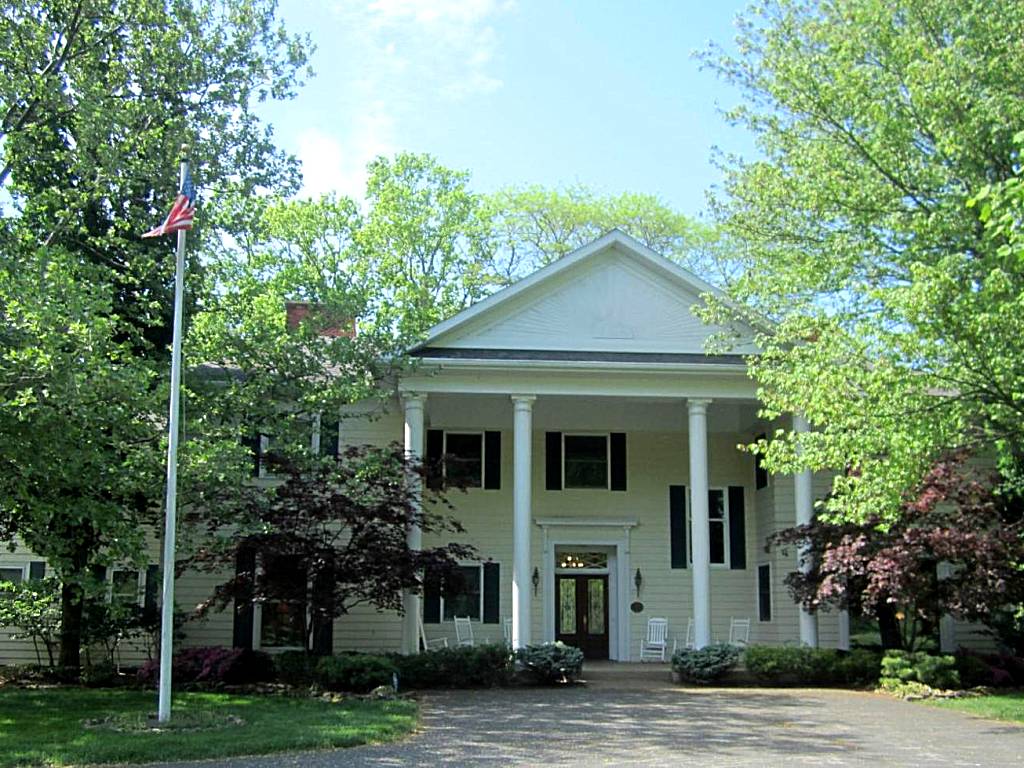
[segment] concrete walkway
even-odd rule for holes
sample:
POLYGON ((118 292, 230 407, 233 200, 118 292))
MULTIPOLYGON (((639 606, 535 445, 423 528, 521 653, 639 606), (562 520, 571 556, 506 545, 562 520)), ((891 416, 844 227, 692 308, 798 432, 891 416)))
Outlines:
POLYGON ((553 689, 519 689, 433 693, 423 696, 423 728, 403 743, 336 751, 234 759, 203 764, 220 768, 265 768, 269 766, 351 767, 414 766, 673 766, 677 765, 720 766, 1024 766, 1024 729, 869 693, 810 689, 684 688, 671 685, 667 665, 587 665, 588 685, 553 689))

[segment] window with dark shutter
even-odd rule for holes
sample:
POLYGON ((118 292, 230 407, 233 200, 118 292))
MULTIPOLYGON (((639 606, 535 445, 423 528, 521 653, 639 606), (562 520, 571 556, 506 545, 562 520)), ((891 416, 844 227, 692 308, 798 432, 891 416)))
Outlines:
POLYGON ((455 487, 466 488, 479 488, 483 486, 483 435, 479 433, 446 432, 444 434, 445 447, 444 452, 444 471, 446 481, 455 487))
POLYGON ((686 569, 688 556, 686 514, 686 487, 682 485, 674 485, 669 487, 669 508, 671 569, 686 569))
POLYGON ((564 435, 564 485, 566 489, 609 489, 609 472, 608 449, 609 439, 607 435, 568 435, 564 435))
POLYGON ((321 456, 337 458, 339 455, 339 447, 340 425, 339 420, 321 420, 320 431, 319 451, 321 456))
POLYGON ((758 565, 757 572, 758 618, 761 622, 768 622, 772 620, 771 581, 771 570, 768 564, 758 565))
POLYGON ((444 621, 449 621, 457 617, 467 617, 479 621, 482 617, 482 565, 458 566, 456 573, 447 582, 442 593, 442 613, 444 621))
POLYGON ((728 491, 728 517, 729 539, 729 560, 730 568, 734 570, 742 570, 746 568, 745 502, 744 488, 740 486, 729 486, 728 491))

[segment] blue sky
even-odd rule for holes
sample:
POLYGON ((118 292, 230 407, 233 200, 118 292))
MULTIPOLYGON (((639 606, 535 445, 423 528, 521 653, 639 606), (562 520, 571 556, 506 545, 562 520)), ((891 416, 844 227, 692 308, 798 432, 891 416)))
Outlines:
POLYGON ((545 2, 535 0, 281 0, 281 15, 292 32, 310 32, 318 49, 311 62, 317 74, 292 102, 265 107, 263 114, 275 127, 278 143, 303 161, 306 195, 334 191, 362 198, 366 163, 375 156, 405 150, 435 154, 443 164, 472 172, 474 189, 487 192, 502 186, 537 183, 551 187, 579 182, 603 193, 634 191, 654 194, 686 213, 698 216, 705 206, 704 191, 721 177, 711 162, 712 146, 750 156, 753 144, 743 130, 726 125, 717 110, 738 103, 739 94, 701 66, 692 54, 712 41, 732 47, 735 15, 746 5, 740 0, 676 0, 545 2))

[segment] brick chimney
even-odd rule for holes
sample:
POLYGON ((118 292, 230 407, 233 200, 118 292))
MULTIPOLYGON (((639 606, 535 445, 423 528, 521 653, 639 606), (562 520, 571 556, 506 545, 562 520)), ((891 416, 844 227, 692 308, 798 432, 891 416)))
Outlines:
MULTIPOLYGON (((307 319, 316 306, 310 302, 294 301, 286 301, 286 323, 289 330, 297 329, 302 322, 307 319)), ((356 331, 354 318, 343 323, 345 327, 333 326, 318 329, 318 335, 335 338, 342 337, 353 339, 356 331)))

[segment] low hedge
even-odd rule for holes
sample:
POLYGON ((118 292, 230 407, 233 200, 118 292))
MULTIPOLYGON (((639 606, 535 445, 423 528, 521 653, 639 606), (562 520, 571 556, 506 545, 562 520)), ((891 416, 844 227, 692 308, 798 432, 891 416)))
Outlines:
POLYGON ((872 685, 877 682, 880 672, 881 656, 878 652, 862 649, 847 652, 838 650, 806 647, 787 647, 749 646, 742 655, 746 669, 761 682, 772 685, 872 685))
MULTIPOLYGON (((198 683, 217 685, 221 684, 240 685, 271 681, 275 678, 275 665, 269 654, 247 649, 210 646, 186 648, 173 656, 172 663, 172 680, 175 685, 198 683)), ((159 678, 159 661, 154 659, 146 662, 138 671, 138 680, 145 684, 155 684, 159 678)))
POLYGON ((399 668, 389 659, 381 656, 357 654, 350 655, 328 656, 318 659, 315 668, 315 680, 326 690, 360 693, 367 693, 381 686, 391 687, 399 668))
POLYGON ((513 657, 509 649, 504 644, 487 644, 470 647, 442 648, 411 655, 391 654, 388 658, 397 670, 400 689, 445 688, 484 688, 506 685, 511 681, 513 670, 513 657))
POLYGON ((554 642, 537 645, 532 645, 519 649, 516 653, 516 659, 533 675, 537 682, 544 684, 552 684, 568 682, 578 679, 582 670, 584 655, 580 649, 560 642, 554 642))
POLYGON ((701 649, 686 649, 678 651, 672 656, 672 668, 685 683, 707 684, 719 680, 735 666, 739 659, 741 650, 731 645, 718 644, 707 646, 701 649))
POLYGON ((888 690, 900 690, 908 684, 912 685, 916 683, 933 688, 944 689, 955 689, 962 686, 954 655, 934 655, 924 652, 914 652, 891 650, 886 652, 881 663, 882 673, 880 683, 882 687, 888 690))

